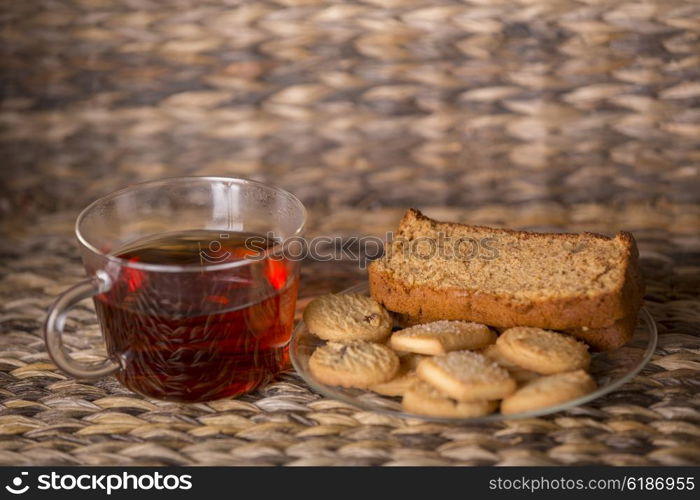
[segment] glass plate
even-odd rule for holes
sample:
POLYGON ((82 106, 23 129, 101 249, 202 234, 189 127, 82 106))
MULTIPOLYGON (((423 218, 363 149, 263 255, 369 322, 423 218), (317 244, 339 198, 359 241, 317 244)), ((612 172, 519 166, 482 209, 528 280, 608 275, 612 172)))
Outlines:
MULTIPOLYGON (((653 354, 657 341, 657 331, 655 323, 646 309, 642 308, 639 321, 632 340, 625 346, 612 352, 600 353, 593 353, 589 372, 599 385, 597 390, 582 397, 557 405, 529 412, 507 415, 497 413, 477 418, 454 418, 432 417, 407 413, 402 410, 400 398, 383 396, 368 390, 330 386, 315 379, 309 370, 308 361, 315 348, 326 342, 309 333, 303 321, 298 324, 294 332, 290 347, 291 360, 295 369, 311 388, 323 395, 364 409, 400 417, 448 423, 476 423, 536 417, 554 413, 584 404, 613 391, 634 377, 646 364, 653 354)), ((368 293, 368 284, 359 284, 340 293, 368 293)))

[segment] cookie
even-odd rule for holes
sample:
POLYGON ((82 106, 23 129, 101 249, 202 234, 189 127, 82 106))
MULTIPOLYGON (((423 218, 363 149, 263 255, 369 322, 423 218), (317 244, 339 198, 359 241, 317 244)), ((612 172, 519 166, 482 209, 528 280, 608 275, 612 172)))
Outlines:
POLYGON ((391 380, 396 374, 399 368, 399 358, 391 349, 383 345, 362 341, 354 341, 349 343, 329 342, 325 345, 317 348, 309 359, 309 367, 313 375, 322 383, 346 387, 367 388, 391 380))
POLYGON ((394 332, 391 336, 390 341, 391 347, 398 350, 429 355, 441 355, 451 351, 469 349, 479 349, 496 342, 496 334, 488 326, 472 322, 442 320, 418 325, 394 332))
POLYGON ((382 395, 389 396, 403 396, 410 386, 419 381, 415 371, 407 371, 409 372, 400 373, 389 381, 371 386, 370 390, 382 395))
POLYGON ((511 362, 501 354, 497 344, 491 344, 479 352, 499 365, 508 371, 512 378, 519 384, 523 384, 542 376, 538 373, 522 368, 511 362))
POLYGON ((408 388, 404 394, 402 404, 405 411, 416 414, 439 417, 465 418, 482 416, 494 412, 498 405, 498 402, 485 400, 468 402, 461 402, 450 399, 430 385, 422 381, 419 381, 408 388))
POLYGON ((583 369, 574 371, 562 373, 541 377, 525 385, 501 402, 501 412, 505 414, 512 414, 526 412, 548 407, 581 397, 595 390, 597 384, 583 369))
POLYGON ((391 316, 380 304, 370 297, 360 294, 343 294, 337 295, 329 294, 317 298, 310 302, 303 313, 303 319, 310 332, 325 340, 339 342, 349 342, 355 340, 362 340, 374 342, 380 342, 387 338, 391 332, 393 322, 391 316))
POLYGON ((431 357, 421 361, 417 368, 418 377, 427 382, 439 391, 452 398, 461 401, 497 400, 509 395, 516 389, 516 383, 507 371, 481 354, 469 351, 453 351, 445 355, 431 357))
POLYGON ((571 337, 560 333, 533 327, 516 327, 507 329, 498 338, 496 344, 501 354, 507 359, 518 366, 542 374, 547 375, 587 368, 590 363, 590 357, 587 346, 571 337))

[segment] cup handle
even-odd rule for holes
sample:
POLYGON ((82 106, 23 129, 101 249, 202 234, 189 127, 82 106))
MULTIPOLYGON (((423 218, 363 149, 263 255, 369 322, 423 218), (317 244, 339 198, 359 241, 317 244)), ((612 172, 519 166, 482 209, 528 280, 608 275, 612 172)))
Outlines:
POLYGON ((106 359, 96 364, 84 364, 73 359, 65 350, 62 339, 66 315, 76 304, 85 299, 95 296, 108 290, 111 286, 111 281, 105 271, 98 271, 96 276, 83 281, 70 288, 61 294, 50 307, 46 321, 44 331, 45 341, 49 355, 59 368, 68 374, 76 378, 99 378, 113 373, 118 369, 118 365, 110 359, 106 359))

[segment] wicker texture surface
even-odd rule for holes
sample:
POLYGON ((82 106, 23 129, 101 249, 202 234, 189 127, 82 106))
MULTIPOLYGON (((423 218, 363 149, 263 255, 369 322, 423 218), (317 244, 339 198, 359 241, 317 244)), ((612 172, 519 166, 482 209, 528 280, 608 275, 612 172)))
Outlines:
POLYGON ((540 198, 571 202, 649 199, 663 197, 687 203, 700 188, 697 172, 700 127, 700 6, 695 0, 369 0, 362 2, 316 0, 242 1, 65 0, 45 3, 2 2, 2 58, 3 90, 0 140, 10 158, 6 179, 14 203, 30 210, 66 205, 78 206, 129 181, 193 172, 252 175, 281 183, 308 202, 331 205, 414 204, 476 205, 489 201, 510 203, 540 198), (425 179, 410 190, 401 188, 417 175, 425 179))
MULTIPOLYGON (((310 0, 246 1, 59 0, 51 2, 3 2, 0 6, 2 99, 0 103, 0 215, 0 464, 288 464, 381 465, 700 464, 700 5, 694 0, 383 0, 347 1, 310 0), (93 199, 134 181, 185 174, 240 175, 273 182, 298 194, 310 209, 309 235, 380 235, 394 228, 405 207, 416 206, 435 218, 512 227, 634 232, 640 245, 647 286, 646 304, 661 332, 654 360, 631 383, 591 404, 549 417, 478 426, 453 426, 398 419, 360 411, 317 395, 291 372, 248 397, 186 406, 147 400, 126 390, 112 378, 76 382, 50 364, 41 336, 42 321, 52 297, 84 277, 71 227, 80 208, 93 199)), ((366 278, 355 262, 305 262, 299 310, 315 295, 343 289, 366 278)), ((103 352, 93 307, 86 302, 67 321, 69 345, 75 356, 92 360, 103 352)))

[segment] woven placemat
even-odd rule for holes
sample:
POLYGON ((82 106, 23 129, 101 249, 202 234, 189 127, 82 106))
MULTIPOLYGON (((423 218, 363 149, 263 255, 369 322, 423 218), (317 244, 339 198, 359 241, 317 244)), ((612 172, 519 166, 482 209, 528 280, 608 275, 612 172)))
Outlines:
MULTIPOLYGON (((316 394, 291 371, 252 394, 236 399, 189 405, 153 401, 127 391, 111 377, 95 381, 77 381, 64 375, 49 361, 41 336, 41 325, 51 297, 84 276, 71 230, 72 212, 41 218, 20 237, 1 240, 0 295, 0 465, 61 464, 225 465, 248 464, 327 465, 446 465, 463 464, 544 465, 548 464, 679 465, 700 464, 700 298, 700 243, 697 232, 700 213, 685 215, 693 224, 686 233, 673 233, 656 228, 650 216, 647 225, 635 224, 647 285, 646 306, 657 322, 660 334, 658 348, 649 366, 622 388, 587 405, 547 417, 482 425, 445 425, 402 419, 359 410, 316 394)), ((544 213, 557 214, 555 206, 534 205, 515 208, 493 207, 472 211, 427 207, 426 213, 486 223, 533 227, 588 229, 593 225, 615 226, 616 214, 602 206, 568 207, 557 223, 544 213)), ((314 295, 342 289, 365 278, 354 262, 306 262, 303 268, 300 308, 314 295)), ((381 232, 395 224, 400 210, 377 210, 364 220, 353 210, 311 220, 311 234, 343 234, 351 226, 360 234, 381 232)), ((88 359, 103 354, 98 326, 91 306, 87 301, 67 318, 68 343, 75 355, 88 359)))
POLYGON ((697 201, 700 184, 700 6, 696 0, 275 0, 248 2, 237 0, 55 0, 51 2, 1 2, 0 65, 3 98, 0 104, 0 140, 5 196, 0 211, 34 212, 82 206, 97 196, 132 182, 155 177, 199 173, 252 176, 280 184, 308 202, 332 206, 478 205, 550 199, 559 202, 610 202, 669 199, 681 203, 697 201))

